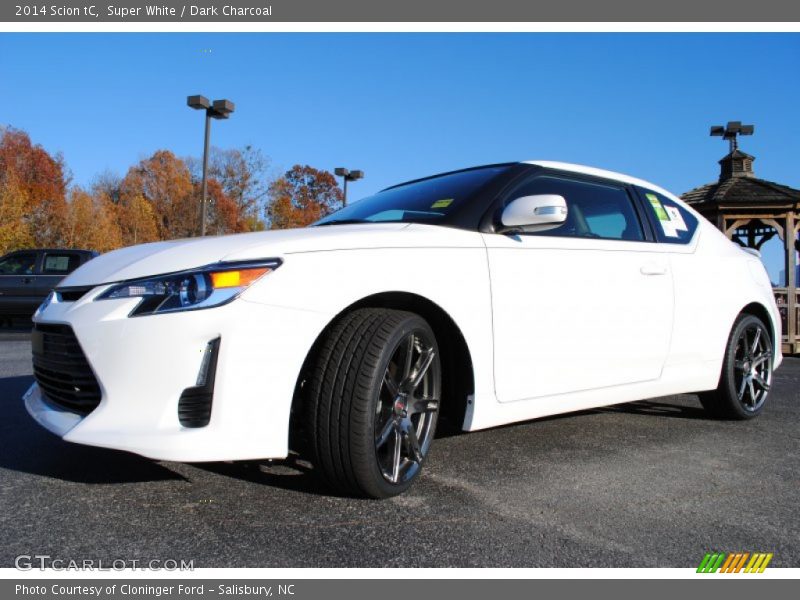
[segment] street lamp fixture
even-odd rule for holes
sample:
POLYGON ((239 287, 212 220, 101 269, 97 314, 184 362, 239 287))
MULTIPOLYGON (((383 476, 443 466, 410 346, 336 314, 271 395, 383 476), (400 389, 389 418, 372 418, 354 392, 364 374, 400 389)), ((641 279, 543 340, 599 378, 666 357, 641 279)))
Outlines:
POLYGON ((206 115, 205 124, 202 182, 201 225, 201 236, 206 236, 207 198, 207 176, 211 119, 227 119, 235 109, 234 103, 226 99, 210 101, 205 97, 201 95, 187 96, 187 105, 192 108, 198 110, 205 110, 206 115))
POLYGON ((731 121, 725 126, 712 126, 710 129, 710 135, 722 137, 729 142, 731 153, 738 149, 738 135, 753 135, 754 131, 754 125, 743 125, 741 121, 731 121))
POLYGON ((364 172, 361 170, 351 170, 341 167, 339 168, 335 168, 335 175, 343 177, 343 206, 347 206, 347 185, 349 181, 356 181, 364 177, 364 172))

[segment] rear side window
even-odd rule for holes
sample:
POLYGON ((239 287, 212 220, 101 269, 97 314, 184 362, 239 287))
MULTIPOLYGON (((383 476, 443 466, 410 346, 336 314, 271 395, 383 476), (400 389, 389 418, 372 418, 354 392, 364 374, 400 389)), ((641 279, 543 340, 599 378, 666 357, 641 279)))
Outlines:
POLYGON ((50 253, 45 256, 43 267, 44 274, 68 274, 77 268, 80 263, 80 257, 75 254, 66 254, 50 253))
POLYGON ((656 231, 657 240, 662 243, 685 244, 691 241, 698 224, 696 217, 677 203, 661 194, 647 189, 639 189, 652 216, 656 231))
POLYGON ((568 210, 567 220, 559 227, 530 235, 563 236, 632 241, 643 241, 644 237, 642 227, 630 196, 624 188, 600 183, 549 176, 538 176, 523 184, 509 196, 509 200, 527 195, 548 194, 557 194, 565 198, 568 210))

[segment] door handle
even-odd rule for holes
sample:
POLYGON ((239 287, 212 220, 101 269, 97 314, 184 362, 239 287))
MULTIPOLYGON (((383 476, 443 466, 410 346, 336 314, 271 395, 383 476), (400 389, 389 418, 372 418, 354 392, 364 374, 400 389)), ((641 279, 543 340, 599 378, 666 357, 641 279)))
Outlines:
POLYGON ((651 262, 647 263, 640 268, 640 273, 647 276, 660 275, 665 275, 667 272, 667 267, 661 264, 651 262))
POLYGON ((32 281, 33 280, 29 277, 23 277, 22 279, 22 283, 25 284, 30 284, 32 281))

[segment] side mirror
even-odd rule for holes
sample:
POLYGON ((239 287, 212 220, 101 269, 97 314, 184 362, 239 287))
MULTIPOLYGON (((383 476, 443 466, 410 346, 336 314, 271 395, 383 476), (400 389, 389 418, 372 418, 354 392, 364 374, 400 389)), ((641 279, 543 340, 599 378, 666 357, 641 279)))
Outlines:
POLYGON ((566 201, 563 196, 551 194, 541 194, 521 197, 510 202, 502 211, 500 232, 509 230, 518 229, 526 231, 543 231, 554 228, 565 222, 567 218, 568 212, 566 201))

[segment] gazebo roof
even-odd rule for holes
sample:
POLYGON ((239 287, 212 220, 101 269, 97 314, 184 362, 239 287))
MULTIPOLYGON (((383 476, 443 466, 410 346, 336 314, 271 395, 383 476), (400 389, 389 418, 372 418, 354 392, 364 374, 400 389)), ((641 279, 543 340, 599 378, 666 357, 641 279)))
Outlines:
POLYGON ((698 187, 683 194, 682 199, 696 207, 704 205, 782 205, 794 203, 800 203, 800 190, 770 181, 756 178, 729 178, 729 179, 698 187))
POLYGON ((784 185, 755 177, 752 167, 755 158, 737 148, 719 161, 721 167, 720 178, 718 182, 698 187, 683 194, 682 199, 698 209, 715 208, 721 205, 752 206, 782 206, 800 203, 800 190, 784 185))

